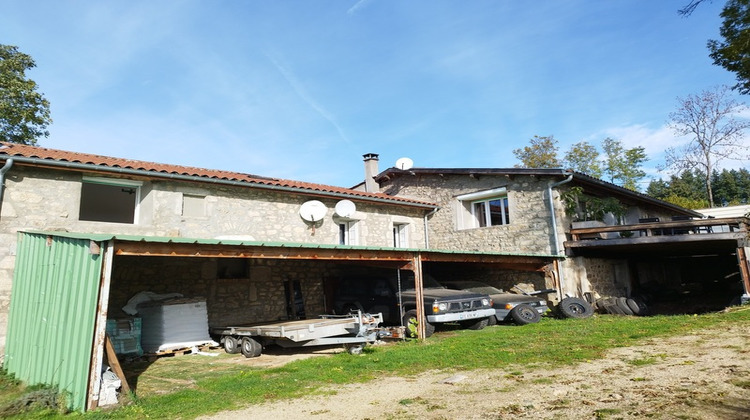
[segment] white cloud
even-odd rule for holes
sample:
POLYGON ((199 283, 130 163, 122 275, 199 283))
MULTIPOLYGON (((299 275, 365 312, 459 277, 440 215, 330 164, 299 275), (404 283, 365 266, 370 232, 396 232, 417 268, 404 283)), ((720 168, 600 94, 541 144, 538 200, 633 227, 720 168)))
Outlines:
POLYGON ((347 10, 347 15, 352 15, 356 13, 361 9, 365 7, 370 3, 371 3, 371 0, 360 0, 356 2, 356 4, 347 10))
POLYGON ((288 67, 279 62, 280 61, 270 55, 266 55, 269 59, 289 84, 297 95, 323 118, 331 124, 336 130, 339 136, 344 142, 349 143, 349 141, 343 129, 336 120, 335 116, 329 112, 312 97, 305 87, 288 67))

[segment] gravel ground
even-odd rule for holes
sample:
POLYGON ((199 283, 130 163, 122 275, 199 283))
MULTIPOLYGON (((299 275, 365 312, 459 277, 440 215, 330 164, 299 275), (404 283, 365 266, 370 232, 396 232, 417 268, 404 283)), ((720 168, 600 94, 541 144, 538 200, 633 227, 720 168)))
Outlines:
POLYGON ((649 340, 638 346, 614 349, 604 358, 572 366, 532 370, 522 367, 473 371, 429 372, 412 377, 389 377, 365 383, 332 388, 322 395, 250 406, 243 410, 223 412, 203 419, 226 420, 239 418, 324 419, 571 419, 750 419, 750 325, 702 330, 686 336, 649 340))

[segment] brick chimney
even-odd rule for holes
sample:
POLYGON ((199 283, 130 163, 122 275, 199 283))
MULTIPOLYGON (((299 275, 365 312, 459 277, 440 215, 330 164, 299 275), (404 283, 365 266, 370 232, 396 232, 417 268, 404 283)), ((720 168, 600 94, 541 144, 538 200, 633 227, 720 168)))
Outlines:
POLYGON ((374 153, 370 153, 363 155, 364 160, 365 178, 365 192, 379 192, 379 186, 374 178, 379 172, 378 167, 379 155, 374 153))

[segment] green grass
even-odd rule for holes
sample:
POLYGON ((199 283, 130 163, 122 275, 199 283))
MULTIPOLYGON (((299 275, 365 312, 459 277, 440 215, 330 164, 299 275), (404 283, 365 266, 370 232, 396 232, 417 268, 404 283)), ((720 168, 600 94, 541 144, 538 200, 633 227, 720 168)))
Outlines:
MULTIPOLYGON (((611 348, 637 344, 641 339, 685 334, 698 329, 713 328, 750 321, 750 310, 744 309, 730 312, 697 316, 641 317, 598 316, 582 320, 557 320, 545 318, 541 322, 520 328, 500 326, 477 331, 462 330, 439 333, 424 342, 412 341, 381 347, 367 347, 361 356, 353 356, 345 353, 297 361, 278 368, 242 371, 226 370, 205 374, 182 373, 192 379, 190 387, 166 394, 148 394, 135 398, 135 404, 112 411, 98 411, 71 416, 91 418, 189 418, 264 402, 327 392, 324 387, 372 380, 379 377, 395 375, 410 376, 429 370, 451 371, 490 368, 506 368, 516 377, 530 370, 563 364, 573 364, 602 357, 611 348)), ((613 414, 602 411, 601 416, 613 414)), ((413 403, 405 400, 402 404, 413 403)))

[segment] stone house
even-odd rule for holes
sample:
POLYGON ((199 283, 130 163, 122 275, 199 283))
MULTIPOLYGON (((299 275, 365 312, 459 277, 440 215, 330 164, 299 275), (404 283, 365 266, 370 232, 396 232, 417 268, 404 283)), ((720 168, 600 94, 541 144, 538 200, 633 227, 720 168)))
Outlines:
MULTIPOLYGON (((404 198, 433 201, 439 208, 430 214, 427 233, 431 246, 441 249, 548 254, 566 257, 551 263, 552 268, 541 272, 526 272, 513 269, 462 268, 450 272, 452 276, 466 275, 506 289, 518 283, 532 284, 536 289, 557 288, 559 294, 548 297, 553 300, 568 296, 584 297, 591 301, 602 296, 648 296, 656 306, 679 294, 678 312, 723 307, 750 289, 745 248, 748 242, 747 218, 705 219, 702 214, 580 173, 560 169, 488 168, 389 168, 382 172, 377 171, 377 155, 366 155, 366 180, 372 180, 369 189, 404 198), (599 209, 599 219, 589 223, 605 231, 583 235, 577 235, 578 219, 599 209)), ((355 187, 367 189, 366 182, 355 187)))
MULTIPOLYGON (((120 257, 113 268, 108 317, 125 316, 118 311, 134 293, 146 290, 158 293, 178 292, 207 298, 210 324, 283 319, 299 315, 312 316, 329 312, 337 279, 346 273, 377 269, 414 269, 415 264, 436 277, 479 279, 506 290, 520 283, 536 289, 554 288, 558 293, 547 296, 552 302, 564 296, 629 295, 646 279, 664 283, 665 262, 633 257, 637 244, 629 244, 628 254, 577 246, 571 235, 572 215, 567 213, 561 196, 579 186, 588 196, 615 197, 626 208, 617 222, 626 226, 645 220, 674 217, 701 217, 698 213, 580 174, 558 169, 481 169, 391 168, 378 172, 378 155, 365 155, 365 182, 351 189, 231 172, 136 161, 13 144, 1 144, 0 149, 0 236, 0 347, 4 345, 18 232, 61 232, 124 235, 165 242, 189 239, 202 246, 208 241, 245 248, 231 258, 220 250, 202 251, 201 258, 171 257, 169 252, 155 256, 151 250, 120 257), (314 220, 299 211, 313 200, 322 214, 314 220), (290 299, 297 294, 304 302, 299 309, 290 299)), ((737 250, 737 238, 726 238, 730 251, 737 250)))
POLYGON ((339 277, 364 270, 405 269, 431 265, 465 267, 477 261, 494 266, 516 266, 528 271, 540 271, 555 258, 542 252, 519 256, 514 252, 429 252, 438 248, 429 244, 427 219, 437 208, 430 200, 417 200, 375 191, 366 191, 231 172, 136 161, 8 143, 0 145, 0 273, 0 348, 4 348, 19 232, 71 234, 108 234, 128 242, 132 251, 118 253, 112 270, 106 318, 127 317, 120 309, 139 291, 206 297, 210 326, 315 316, 331 312, 332 297, 339 277))

